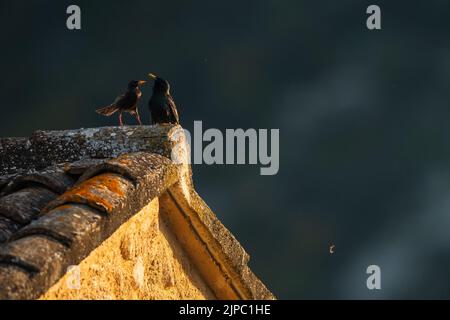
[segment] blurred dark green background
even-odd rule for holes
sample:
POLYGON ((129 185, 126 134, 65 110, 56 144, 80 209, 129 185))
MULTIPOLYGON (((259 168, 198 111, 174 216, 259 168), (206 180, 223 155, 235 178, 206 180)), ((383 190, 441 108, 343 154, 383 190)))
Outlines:
MULTIPOLYGON (((62 129, 115 125, 118 119, 97 116, 93 110, 109 103, 124 90, 129 80, 145 77, 147 72, 154 72, 169 80, 184 126, 192 130, 194 120, 202 120, 204 128, 279 128, 281 136, 280 173, 275 176, 259 176, 259 166, 194 166, 194 177, 198 191, 251 255, 251 267, 279 298, 450 298, 450 86, 450 1, 443 1, 304 1, 73 1, 0 1, 1 136, 25 136, 37 129, 62 129), (382 8, 382 31, 369 31, 366 27, 366 7, 376 3, 382 8), (82 9, 82 31, 66 30, 66 7, 77 3, 82 9), (372 264, 380 265, 382 291, 369 291, 366 287, 366 267, 372 264), (327 250, 332 243, 337 251, 331 256, 327 250)), ((141 106, 144 121, 149 124, 149 113, 146 106, 151 90, 147 86, 141 106)), ((134 125, 134 119, 127 117, 126 122, 134 125)))

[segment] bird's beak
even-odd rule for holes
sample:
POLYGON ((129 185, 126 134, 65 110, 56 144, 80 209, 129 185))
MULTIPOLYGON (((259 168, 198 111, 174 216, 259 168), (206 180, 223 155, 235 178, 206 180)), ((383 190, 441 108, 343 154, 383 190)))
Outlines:
POLYGON ((148 75, 152 80, 156 80, 156 78, 157 78, 154 74, 150 73, 148 75))
POLYGON ((141 80, 137 82, 139 83, 137 84, 142 85, 144 84, 148 81, 142 80, 141 80))

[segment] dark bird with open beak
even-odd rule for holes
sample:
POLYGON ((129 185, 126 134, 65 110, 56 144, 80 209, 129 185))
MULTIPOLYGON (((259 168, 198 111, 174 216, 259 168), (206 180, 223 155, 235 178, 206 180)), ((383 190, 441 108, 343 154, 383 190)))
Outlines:
POLYGON ((109 116, 113 115, 114 113, 119 112, 119 125, 123 127, 122 114, 123 112, 127 112, 135 116, 139 124, 142 125, 138 110, 138 103, 140 99, 142 94, 139 87, 147 82, 143 80, 134 80, 128 83, 128 89, 125 94, 123 94, 117 97, 114 102, 110 105, 96 110, 96 112, 102 115, 109 116))
POLYGON ((149 74, 149 77, 154 80, 153 94, 148 104, 151 114, 153 124, 179 124, 179 118, 176 105, 170 93, 170 85, 167 81, 152 74, 149 74))

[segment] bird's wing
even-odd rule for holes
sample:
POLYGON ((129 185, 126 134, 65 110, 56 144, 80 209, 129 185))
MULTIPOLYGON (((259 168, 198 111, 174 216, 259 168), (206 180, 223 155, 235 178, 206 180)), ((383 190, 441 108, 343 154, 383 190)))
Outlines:
POLYGON ((122 106, 123 102, 125 99, 126 94, 122 94, 115 99, 114 102, 107 106, 96 110, 96 112, 103 115, 110 116, 120 109, 122 106))
POLYGON ((124 100, 126 94, 121 94, 123 95, 120 95, 117 97, 116 98, 112 104, 113 105, 120 105, 121 101, 123 101, 123 98, 124 100))
POLYGON ((171 112, 173 116, 176 121, 177 124, 179 124, 179 116, 177 110, 177 108, 173 99, 170 94, 169 96, 168 94, 167 99, 167 104, 170 109, 171 112))

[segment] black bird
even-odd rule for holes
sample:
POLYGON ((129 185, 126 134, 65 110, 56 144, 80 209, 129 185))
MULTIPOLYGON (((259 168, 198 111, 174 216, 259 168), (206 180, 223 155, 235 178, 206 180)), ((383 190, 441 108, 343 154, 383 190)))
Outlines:
POLYGON ((129 82, 128 89, 125 94, 123 94, 117 97, 114 102, 110 105, 96 110, 96 112, 102 115, 109 116, 113 115, 115 112, 119 111, 119 122, 120 126, 123 126, 122 115, 123 112, 127 112, 135 116, 139 124, 142 125, 138 110, 138 103, 142 94, 139 87, 147 82, 143 80, 134 80, 129 82))
POLYGON ((151 114, 153 124, 179 124, 179 118, 176 105, 170 93, 170 85, 167 81, 152 74, 149 74, 149 77, 155 80, 153 90, 153 94, 148 104, 151 114))

